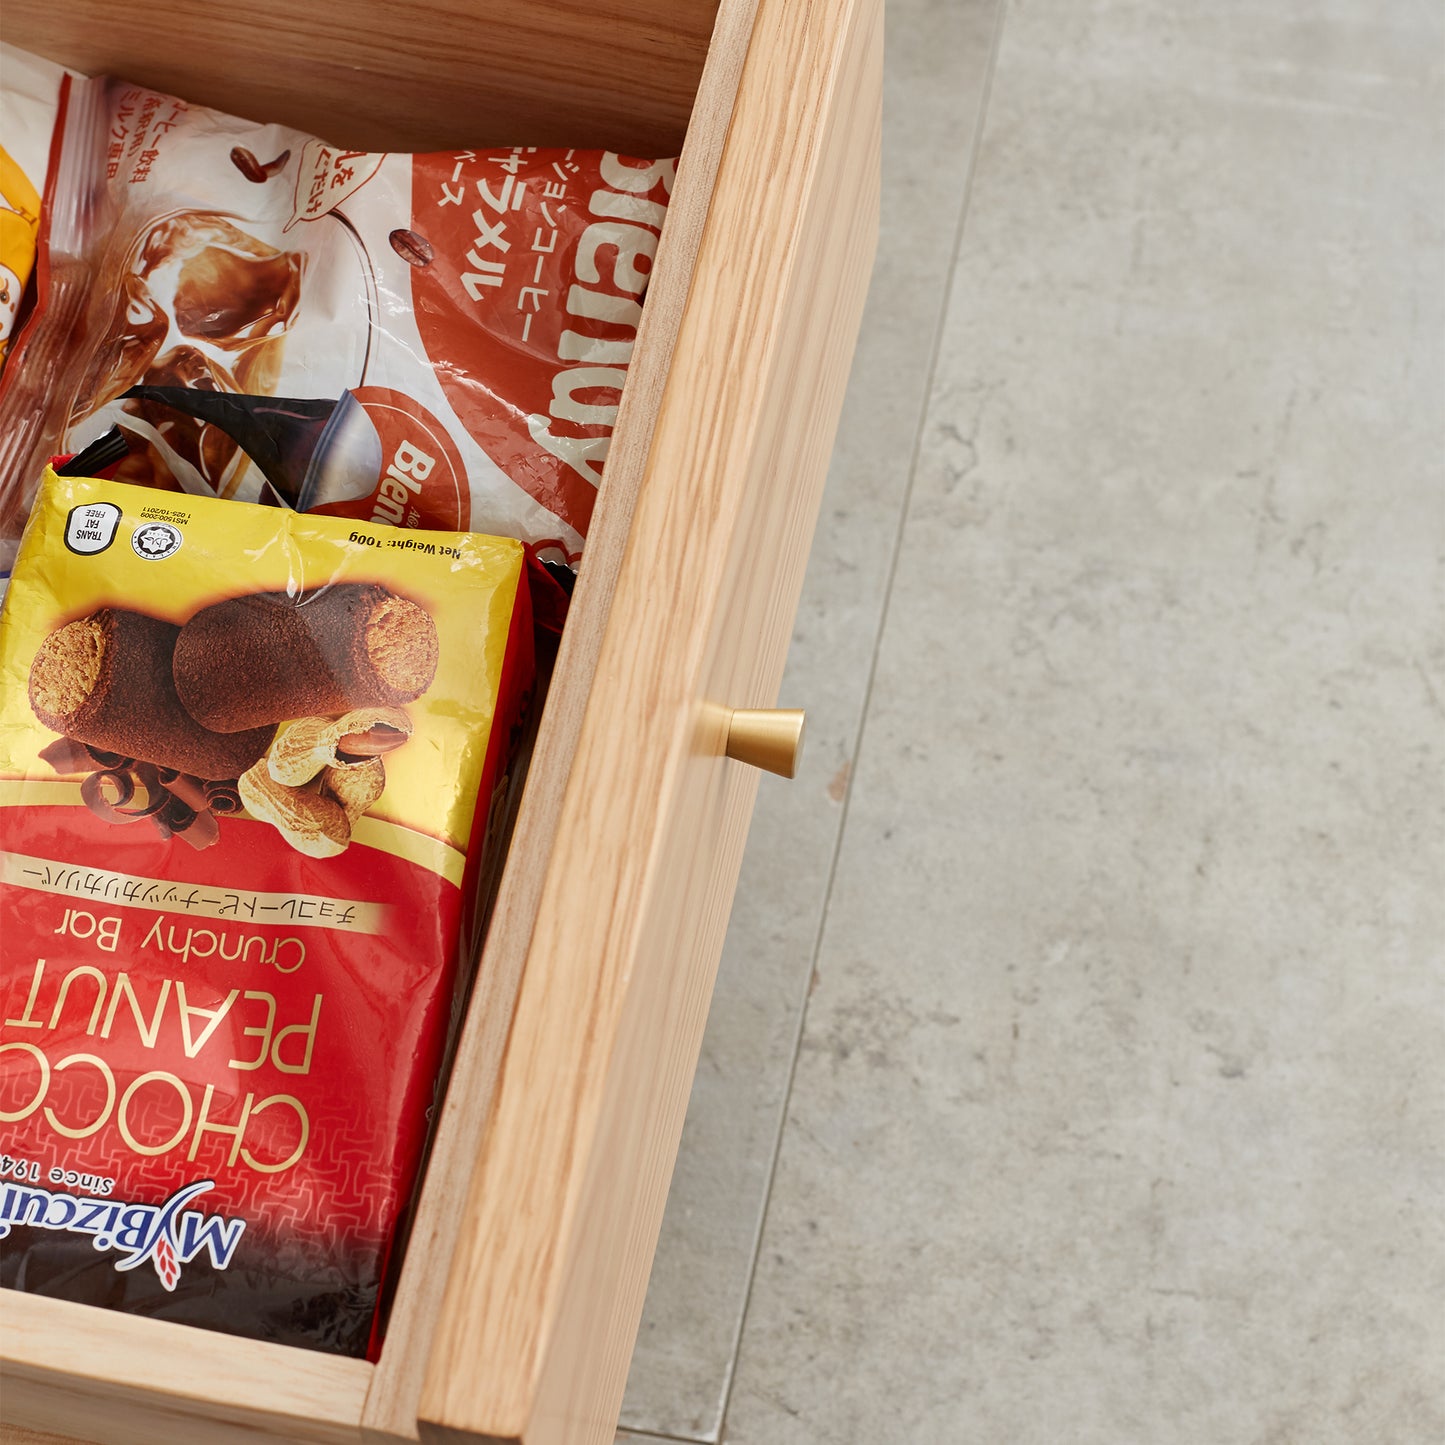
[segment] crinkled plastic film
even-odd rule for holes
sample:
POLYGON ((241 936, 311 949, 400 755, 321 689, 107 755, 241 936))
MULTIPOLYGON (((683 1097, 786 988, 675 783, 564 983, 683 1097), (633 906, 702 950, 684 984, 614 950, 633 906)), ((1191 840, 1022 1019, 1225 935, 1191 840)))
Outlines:
POLYGON ((417 1175, 449 1026, 480 927, 477 900, 498 859, 501 807, 533 677, 525 549, 516 540, 349 521, 50 474, 39 494, 0 620, 0 923, 4 960, 0 1007, 0 1280, 6 1287, 353 1356, 376 1353, 379 1301, 417 1175))
POLYGON ((21 338, 25 361, 0 377, 0 571, 14 547, 40 466, 49 454, 76 451, 119 423, 132 449, 120 480, 195 495, 227 497, 412 528, 484 531, 523 539, 542 557, 576 563, 587 532, 672 185, 675 164, 594 150, 496 146, 419 156, 350 152, 282 126, 251 123, 111 78, 71 79, 60 125, 54 210, 43 245, 48 284, 21 338))

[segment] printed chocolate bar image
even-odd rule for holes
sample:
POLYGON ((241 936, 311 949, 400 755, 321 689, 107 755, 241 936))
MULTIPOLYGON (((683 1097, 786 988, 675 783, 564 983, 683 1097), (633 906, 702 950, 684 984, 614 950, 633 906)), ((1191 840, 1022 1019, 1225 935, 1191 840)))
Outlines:
POLYGON ((273 825, 292 848, 313 857, 332 857, 349 847, 354 823, 379 799, 385 787, 384 756, 409 740, 414 725, 397 703, 417 699, 431 685, 438 664, 437 628, 425 609, 377 584, 338 584, 306 594, 260 593, 231 598, 202 609, 183 626, 122 609, 104 608, 53 630, 35 653, 29 677, 30 706, 39 720, 63 736, 40 754, 59 774, 82 777, 81 798, 100 819, 117 824, 149 819, 164 837, 181 834, 192 847, 204 848, 218 840, 217 815, 243 808, 252 818, 273 825))
POLYGON ((237 790, 248 814, 273 826, 292 849, 315 858, 336 857, 350 845, 354 825, 381 796, 386 780, 383 756, 406 743, 414 727, 399 703, 413 701, 428 689, 436 674, 439 651, 435 624, 425 609, 378 584, 343 583, 298 595, 259 593, 227 599, 199 611, 181 629, 172 666, 179 696, 193 716, 222 732, 249 727, 261 718, 281 726, 267 752, 237 778, 237 790))
POLYGON ((37 649, 29 674, 29 698, 36 717, 48 727, 74 741, 127 760, 138 760, 205 780, 233 780, 264 756, 275 733, 274 725, 218 732, 199 724, 180 703, 173 680, 172 659, 180 629, 173 624, 135 612, 106 607, 54 630, 37 649))
POLYGON ((439 659, 436 626, 424 608, 376 584, 342 583, 302 594, 262 593, 228 599, 198 611, 179 632, 173 663, 176 693, 192 717, 205 727, 228 735, 301 717, 335 717, 364 706, 396 706, 415 700, 432 684, 439 659))

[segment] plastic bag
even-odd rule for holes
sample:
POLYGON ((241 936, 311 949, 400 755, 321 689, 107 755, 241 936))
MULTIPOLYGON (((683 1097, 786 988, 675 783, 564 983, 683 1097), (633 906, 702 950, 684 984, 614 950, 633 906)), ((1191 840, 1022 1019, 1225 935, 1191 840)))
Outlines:
POLYGON ((0 1280, 5 1286, 347 1355, 376 1353, 379 1293, 417 1175, 448 1031, 480 929, 480 884, 496 872, 507 778, 533 674, 524 548, 515 540, 353 523, 49 473, 37 500, 0 621, 0 1118, 0 1280))
POLYGON ((49 454, 77 451, 116 422, 128 433, 133 455, 117 475, 126 482, 424 528, 476 530, 521 538, 544 556, 575 563, 587 531, 675 170, 672 160, 641 161, 599 151, 496 147, 420 156, 348 152, 288 128, 247 122, 116 80, 72 80, 58 148, 57 204, 47 235, 51 284, 26 331, 24 364, 0 377, 0 554, 22 525, 30 481, 49 454))

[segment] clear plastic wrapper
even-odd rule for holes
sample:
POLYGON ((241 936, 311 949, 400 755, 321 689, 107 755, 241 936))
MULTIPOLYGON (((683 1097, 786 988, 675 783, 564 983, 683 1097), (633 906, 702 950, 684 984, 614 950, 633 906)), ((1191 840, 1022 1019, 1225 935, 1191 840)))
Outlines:
POLYGON ((352 522, 49 473, 30 518, 0 622, 0 1276, 6 1287, 358 1357, 376 1353, 380 1301, 417 1178, 446 1043, 479 936, 485 887, 498 868, 509 779, 534 677, 526 550, 512 539, 352 522))
POLYGON ((68 79, 63 87, 51 213, 41 237, 45 282, 19 344, 24 360, 0 376, 0 571, 18 536, 41 463, 51 454, 78 451, 117 423, 132 447, 117 477, 131 483, 409 527, 475 530, 520 538, 542 558, 576 563, 587 531, 674 176, 673 161, 635 159, 601 151, 503 146, 419 156, 349 152, 286 127, 251 123, 111 78, 68 79))

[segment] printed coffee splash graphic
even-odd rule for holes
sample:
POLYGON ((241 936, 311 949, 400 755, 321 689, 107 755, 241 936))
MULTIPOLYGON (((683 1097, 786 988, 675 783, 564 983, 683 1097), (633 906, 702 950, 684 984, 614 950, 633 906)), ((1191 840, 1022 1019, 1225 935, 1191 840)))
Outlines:
MULTIPOLYGON (((244 231, 231 216, 190 210, 159 219, 139 238, 119 280, 117 299, 96 354, 87 416, 139 386, 194 389, 204 393, 271 392, 281 371, 283 344, 300 306, 305 258, 300 252, 280 250, 244 231)), ((137 398, 124 409, 154 429, 154 438, 132 428, 133 455, 119 470, 120 479, 155 485, 169 478, 169 467, 155 440, 196 471, 217 494, 226 494, 245 462, 234 439, 201 418, 190 417, 137 398)))
POLYGON ((332 857, 348 848, 356 821, 380 799, 386 785, 385 756, 408 742, 414 728, 402 705, 423 696, 435 678, 439 657, 436 625, 425 609, 378 584, 344 583, 304 594, 252 593, 203 607, 182 626, 124 609, 104 608, 56 629, 43 641, 31 664, 28 696, 37 719, 63 736, 40 754, 58 775, 83 777, 80 796, 94 815, 118 826, 149 820, 163 838, 178 836, 198 850, 219 840, 218 816, 241 811, 274 827, 294 850, 315 857, 332 857))
POLYGON ((485 145, 420 155, 356 152, 288 128, 240 120, 115 78, 71 81, 77 126, 61 135, 59 163, 71 194, 87 202, 45 241, 54 294, 32 315, 23 345, 33 364, 0 397, 0 570, 14 553, 34 485, 48 456, 85 449, 107 426, 122 425, 132 445, 116 479, 162 489, 248 501, 285 502, 285 492, 213 416, 159 401, 156 390, 335 402, 334 446, 315 448, 329 474, 314 485, 291 481, 333 514, 395 525, 518 537, 545 559, 576 565, 590 525, 673 187, 675 162, 583 148, 485 145), (425 457, 426 479, 404 466, 411 454, 425 457))

